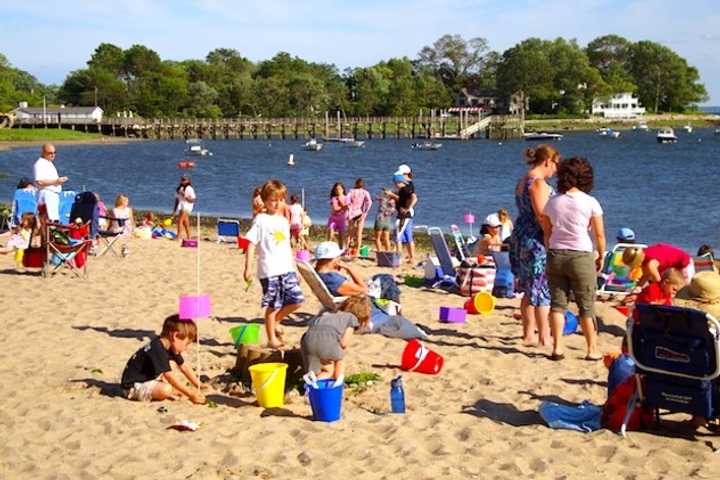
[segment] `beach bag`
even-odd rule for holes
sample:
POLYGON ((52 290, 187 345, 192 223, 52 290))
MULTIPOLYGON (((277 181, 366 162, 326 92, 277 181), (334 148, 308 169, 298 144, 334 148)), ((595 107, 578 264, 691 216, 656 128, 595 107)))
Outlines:
POLYGON ((492 293, 496 271, 494 268, 479 266, 462 266, 457 269, 457 281, 461 295, 471 297, 477 293, 484 292, 492 293))

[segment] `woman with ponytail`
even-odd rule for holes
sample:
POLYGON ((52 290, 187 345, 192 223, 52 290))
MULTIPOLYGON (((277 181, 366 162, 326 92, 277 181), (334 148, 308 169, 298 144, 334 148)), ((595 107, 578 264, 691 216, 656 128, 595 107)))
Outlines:
POLYGON ((542 144, 535 148, 529 148, 524 151, 529 170, 518 182, 515 191, 515 198, 518 214, 513 232, 510 238, 510 258, 513 272, 518 282, 518 287, 524 294, 521 303, 521 312, 523 324, 523 344, 534 345, 538 342, 537 331, 540 345, 550 345, 550 331, 548 318, 550 305, 550 295, 546 272, 546 252, 542 227, 542 213, 548 200, 553 193, 552 189, 547 183, 547 179, 555 175, 560 158, 559 153, 551 146, 542 144))

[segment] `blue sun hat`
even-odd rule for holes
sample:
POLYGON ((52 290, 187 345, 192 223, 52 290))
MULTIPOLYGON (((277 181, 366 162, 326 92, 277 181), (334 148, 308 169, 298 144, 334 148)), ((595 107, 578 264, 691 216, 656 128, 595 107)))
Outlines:
POLYGON ((635 241, 635 234, 633 230, 627 227, 622 227, 617 231, 616 236, 618 242, 623 242, 627 243, 635 241))

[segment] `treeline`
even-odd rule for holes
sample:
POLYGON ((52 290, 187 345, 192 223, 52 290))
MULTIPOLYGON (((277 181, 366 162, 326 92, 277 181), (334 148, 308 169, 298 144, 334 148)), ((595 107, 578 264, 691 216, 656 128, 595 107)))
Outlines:
POLYGON ((650 112, 684 111, 708 98, 697 69, 669 48, 650 41, 631 42, 616 35, 601 36, 582 48, 575 40, 530 38, 519 43, 501 54, 489 48, 486 40, 481 38, 465 39, 457 35, 445 35, 419 52, 416 59, 392 58, 364 68, 349 68, 340 72, 335 65, 309 62, 282 52, 270 59, 254 63, 233 49, 222 48, 211 51, 204 60, 171 61, 161 59, 156 52, 142 45, 135 45, 125 50, 107 42, 98 46, 84 68, 71 72, 60 87, 44 87, 28 74, 13 68, 0 56, 0 107, 5 108, 21 99, 35 105, 44 94, 53 100, 70 105, 99 105, 109 114, 128 110, 146 117, 276 117, 321 116, 324 112, 341 110, 347 115, 397 116, 416 115, 421 108, 449 108, 463 92, 506 99, 515 94, 528 99, 529 113, 580 114, 589 111, 594 98, 625 92, 635 92, 650 112))

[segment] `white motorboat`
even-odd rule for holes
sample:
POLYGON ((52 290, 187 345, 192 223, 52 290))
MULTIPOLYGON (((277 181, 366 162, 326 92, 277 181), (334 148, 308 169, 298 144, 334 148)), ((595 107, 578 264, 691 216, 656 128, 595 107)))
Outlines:
POLYGON ((693 128, 692 125, 688 124, 687 124, 681 128, 686 131, 684 132, 691 133, 693 132, 693 128))
POLYGON ((348 146, 354 148, 364 148, 365 146, 365 141, 358 140, 354 140, 350 142, 343 142, 348 146))
POLYGON ((202 140, 198 139, 186 139, 187 149, 187 154, 191 155, 200 156, 210 156, 213 154, 208 149, 203 146, 202 140))
POLYGON ((564 135, 551 133, 543 132, 536 133, 528 133, 524 134, 524 139, 527 141, 532 141, 553 140, 562 140, 563 136, 564 135))
POLYGON ((411 146, 412 149, 417 150, 429 151, 432 150, 438 150, 444 146, 440 143, 428 142, 423 142, 421 143, 413 143, 411 146))
POLYGON ((644 122, 641 122, 632 126, 633 130, 640 131, 648 131, 649 129, 648 125, 644 122))
POLYGON ((673 129, 669 127, 662 127, 658 132, 656 138, 658 143, 677 143, 678 139, 673 129))
POLYGON ((308 151, 319 151, 323 148, 323 144, 318 142, 316 139, 313 138, 304 144, 304 149, 308 151))
POLYGON ((602 128, 597 130, 597 133, 601 136, 609 138, 619 138, 621 134, 621 132, 613 129, 611 128, 602 128))

